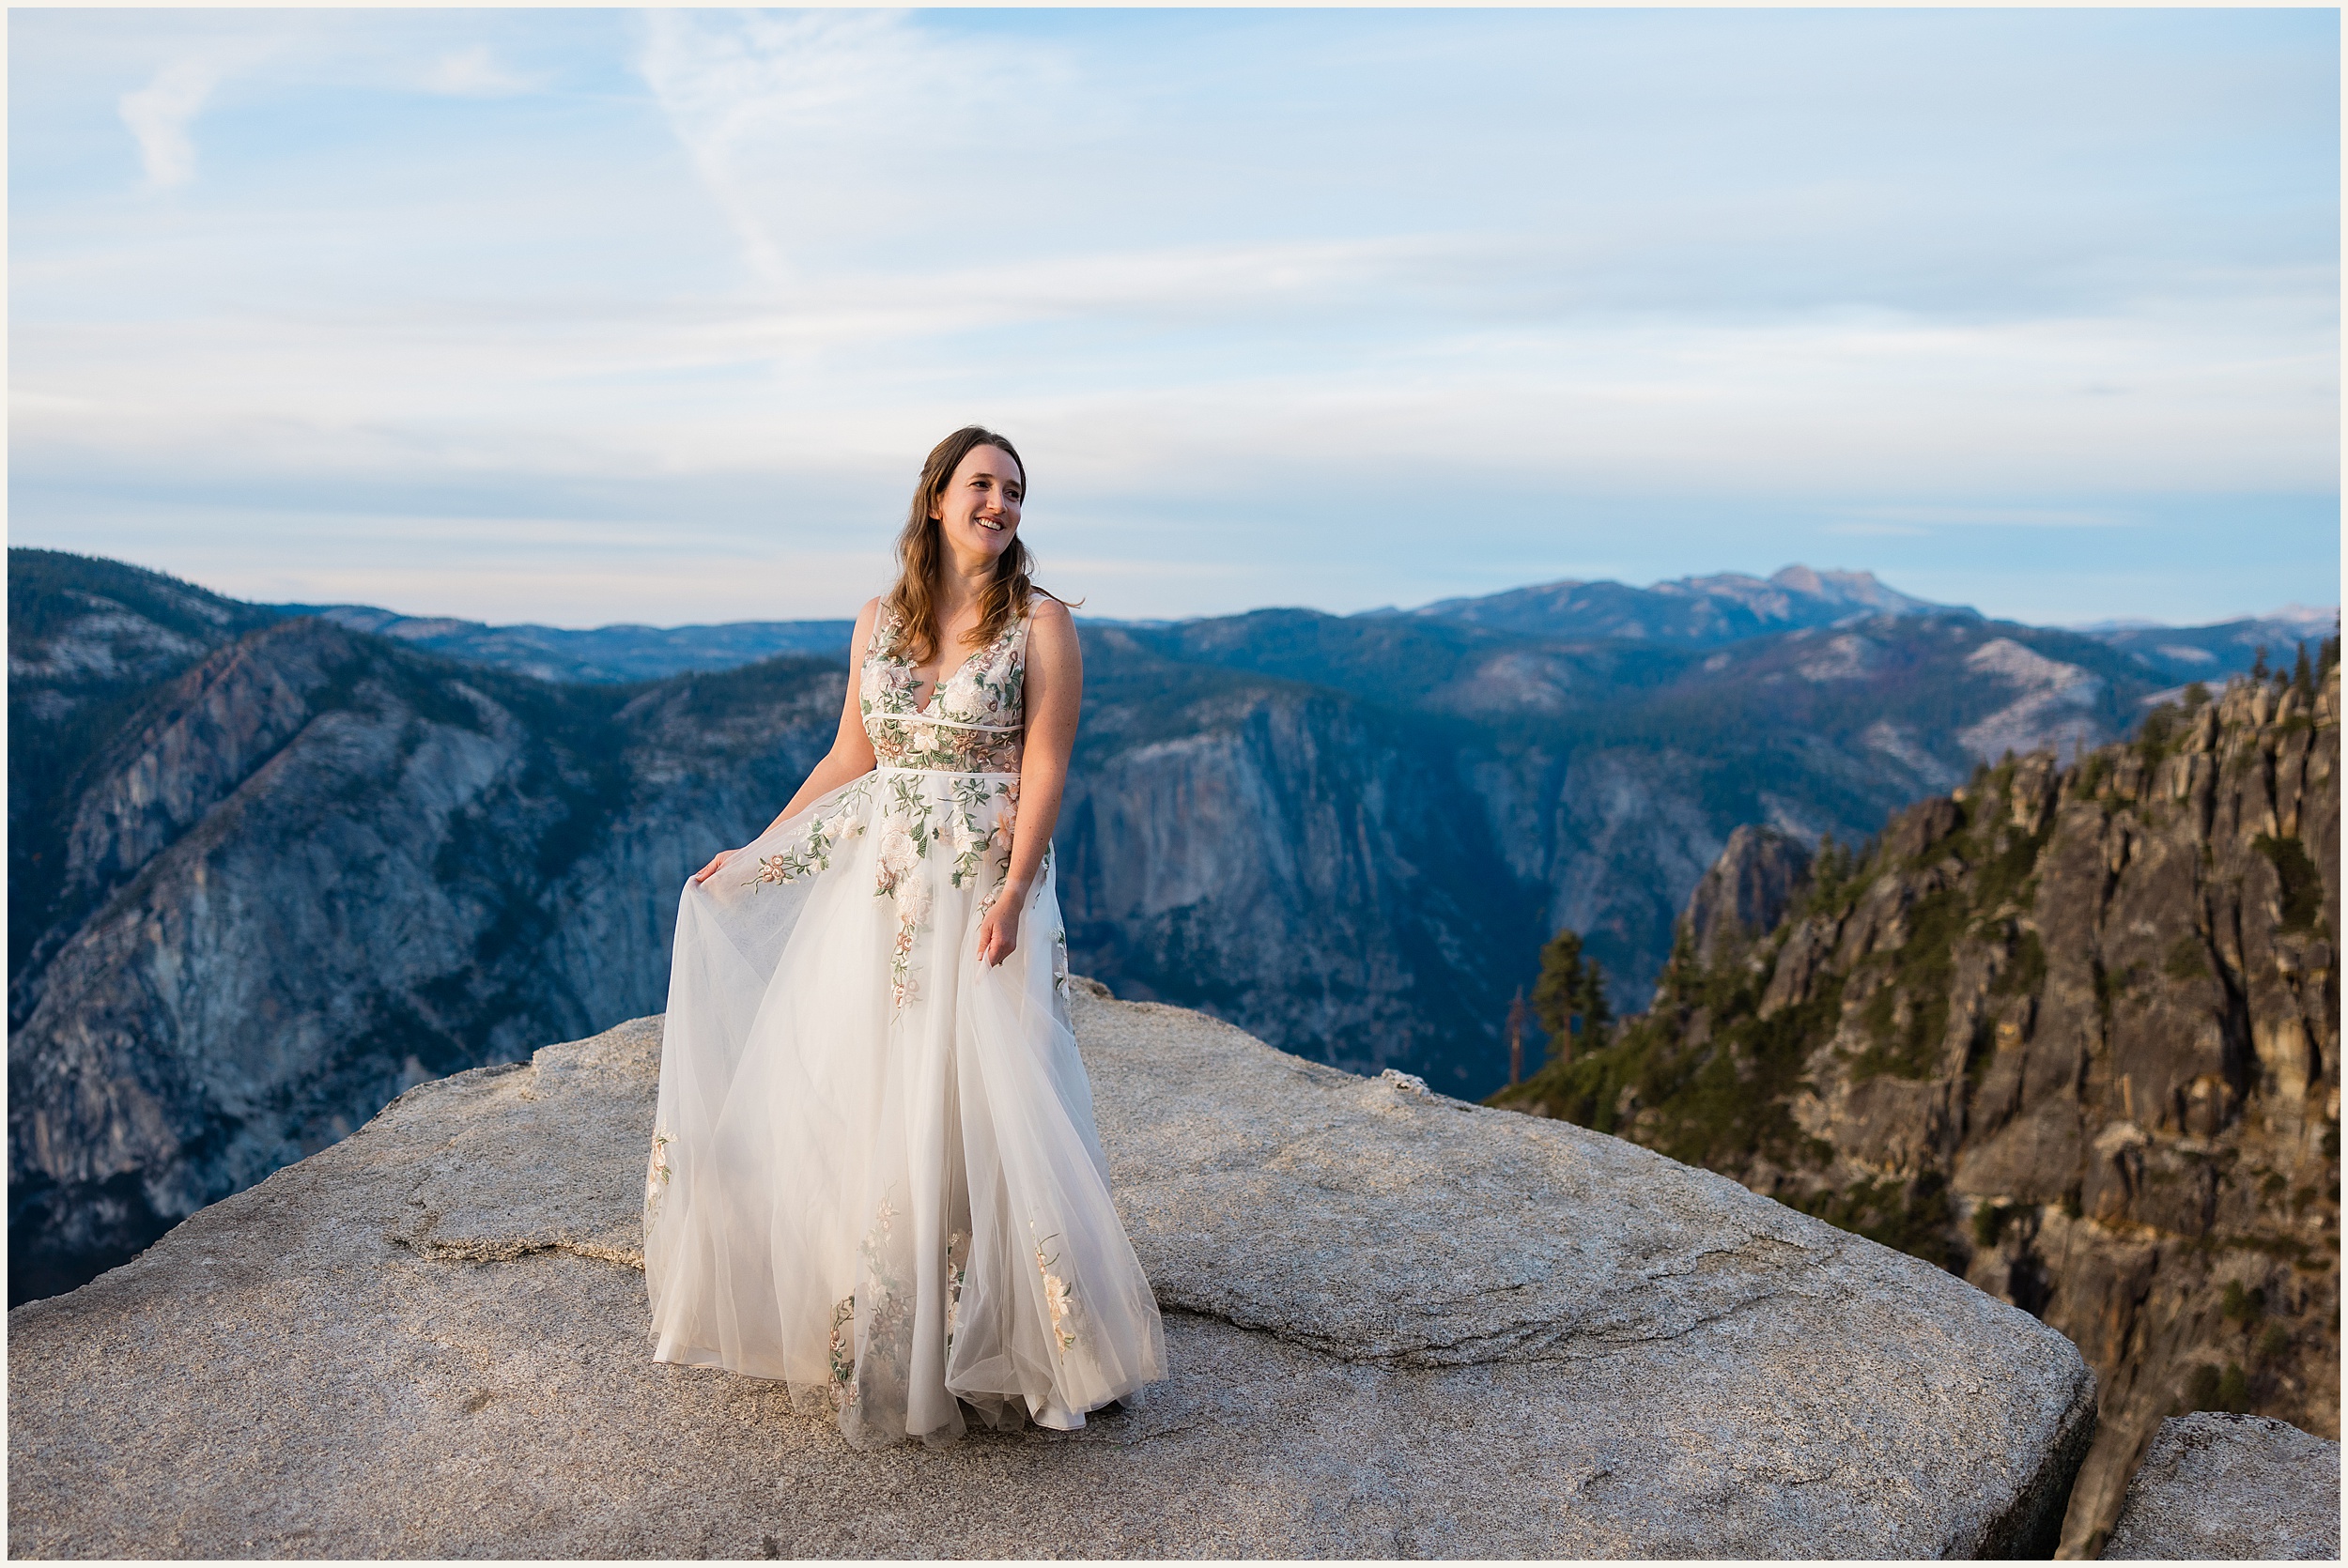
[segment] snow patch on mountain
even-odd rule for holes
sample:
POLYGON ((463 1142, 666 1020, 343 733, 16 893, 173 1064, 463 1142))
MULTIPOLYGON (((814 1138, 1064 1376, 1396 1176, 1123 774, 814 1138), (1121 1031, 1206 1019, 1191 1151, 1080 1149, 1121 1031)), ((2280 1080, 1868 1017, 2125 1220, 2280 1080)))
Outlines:
POLYGON ((2009 751, 2018 755, 2051 748, 2065 761, 2109 739, 2093 712, 2105 687, 2102 680, 2082 668, 2051 659, 2010 638, 1999 638, 1983 644, 1965 659, 1968 667, 1981 675, 2004 681, 2016 692, 2016 700, 1958 732, 1958 739, 1973 756, 1993 762, 2009 751))

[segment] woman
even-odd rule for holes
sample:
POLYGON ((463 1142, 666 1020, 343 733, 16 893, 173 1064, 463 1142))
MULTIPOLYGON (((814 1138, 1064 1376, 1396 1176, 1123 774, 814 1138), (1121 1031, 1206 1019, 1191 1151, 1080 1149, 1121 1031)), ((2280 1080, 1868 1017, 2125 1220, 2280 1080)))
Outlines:
POLYGON ((951 1441, 967 1407, 996 1427, 1027 1420, 1063 1430, 1164 1375, 1163 1333, 1154 1299, 1111 1204, 1086 1076, 1068 1023, 1066 955, 1048 849, 1077 725, 1082 667, 1071 615, 1033 585, 1018 530, 1025 470, 1007 439, 968 426, 932 451, 898 545, 898 583, 858 614, 846 701, 832 749, 755 843, 716 855, 681 896, 645 1213, 645 1255, 657 1358, 786 1381, 800 1409, 833 1409, 851 1442, 951 1441))

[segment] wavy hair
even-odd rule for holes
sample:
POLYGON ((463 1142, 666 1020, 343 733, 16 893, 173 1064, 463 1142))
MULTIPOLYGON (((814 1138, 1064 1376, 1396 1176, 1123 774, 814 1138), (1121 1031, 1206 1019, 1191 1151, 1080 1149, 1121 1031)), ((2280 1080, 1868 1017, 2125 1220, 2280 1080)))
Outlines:
MULTIPOLYGON (((905 524, 895 544, 899 576, 882 601, 883 611, 894 621, 896 652, 918 667, 938 653, 937 600, 945 552, 940 521, 933 516, 962 460, 979 447, 994 447, 1009 456, 1018 468, 1024 493, 1027 478, 1024 461, 1008 438, 975 424, 958 429, 935 446, 925 460, 905 524)), ((1032 580, 1034 558, 1016 535, 996 559, 993 576, 981 592, 980 621, 964 640, 972 650, 989 645, 1014 620, 1026 616, 1033 594, 1043 591, 1032 580)))

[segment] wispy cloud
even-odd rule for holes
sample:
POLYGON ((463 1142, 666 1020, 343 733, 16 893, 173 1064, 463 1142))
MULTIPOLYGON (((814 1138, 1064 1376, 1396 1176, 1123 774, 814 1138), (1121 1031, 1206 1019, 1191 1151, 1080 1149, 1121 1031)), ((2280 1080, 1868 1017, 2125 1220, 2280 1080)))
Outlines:
POLYGON ((2131 519, 2110 511, 2018 506, 1892 506, 1865 509, 1853 515, 1856 520, 1846 526, 1850 532, 1884 526, 1921 531, 1927 526, 1979 526, 2044 529, 2102 529, 2128 527, 2131 519))
MULTIPOLYGON (((975 417, 1013 429, 1034 464, 1044 553, 1098 573, 1110 613, 1178 613, 1223 593, 1367 604, 1499 585, 1491 575, 1661 576, 1774 566, 1863 537, 1872 564, 1947 571, 2008 530, 2092 564, 2141 496, 2325 496, 2338 476, 2337 20, 2299 13, 658 12, 173 12, 139 39, 53 11, 19 13, 11 208, 12 523, 25 530, 171 512, 205 539, 232 502, 298 512, 321 554, 373 530, 460 561, 494 518, 600 516, 716 560, 714 537, 813 553, 899 511, 909 467, 942 430, 975 417), (148 185, 178 199, 122 205, 120 130, 136 134, 148 185), (236 119, 206 120, 200 166, 193 129, 233 80, 236 119), (1412 554, 1440 515, 1441 561, 1412 554), (436 506, 464 528, 423 532, 436 506)), ((2264 534, 2335 561, 2334 545, 2296 510, 2264 534)), ((580 534, 577 583, 595 576, 615 536, 580 534)))
POLYGON ((771 287, 800 284, 820 270, 819 259, 876 246, 882 274, 903 274, 917 254, 978 256, 1011 246, 1038 215, 1018 207, 1012 151, 1036 158, 1068 155, 1067 138, 1092 110, 1058 49, 1031 38, 1017 44, 966 29, 949 35, 905 13, 872 10, 708 13, 658 9, 648 14, 638 67, 711 196, 731 221, 759 278, 771 287))
POLYGON ((543 85, 541 79, 511 71, 497 60, 488 45, 476 45, 441 54, 425 73, 421 83, 427 91, 456 97, 492 98, 512 97, 538 90, 543 85))
POLYGON ((193 179, 196 155, 190 129, 218 84, 217 69, 204 59, 183 59, 163 67, 145 87, 122 95, 117 105, 120 117, 137 143, 147 184, 159 190, 183 185, 193 179))

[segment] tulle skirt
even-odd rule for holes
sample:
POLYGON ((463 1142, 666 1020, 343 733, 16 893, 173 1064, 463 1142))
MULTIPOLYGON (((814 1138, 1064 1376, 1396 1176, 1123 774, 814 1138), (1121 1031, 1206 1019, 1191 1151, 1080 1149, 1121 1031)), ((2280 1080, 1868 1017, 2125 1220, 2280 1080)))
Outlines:
POLYGON ((880 769, 824 796, 681 896, 645 1211, 645 1256, 656 1358, 785 1381, 799 1409, 833 1412, 858 1446, 958 1437, 967 1409, 991 1425, 1082 1426, 1085 1414, 1164 1376, 1163 1331, 1153 1296, 1112 1206, 1087 1081, 1067 1017, 1065 942, 1047 854, 1004 963, 986 967, 976 957, 980 922, 1002 887, 1015 812, 1016 776, 880 769))

